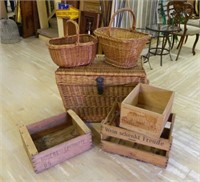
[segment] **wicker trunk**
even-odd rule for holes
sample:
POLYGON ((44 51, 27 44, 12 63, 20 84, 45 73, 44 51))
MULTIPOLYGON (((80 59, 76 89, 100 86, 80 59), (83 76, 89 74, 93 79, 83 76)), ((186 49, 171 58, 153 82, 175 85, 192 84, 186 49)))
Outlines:
POLYGON ((112 106, 114 101, 121 102, 132 90, 138 83, 148 83, 148 80, 146 76, 145 70, 143 69, 141 61, 139 61, 136 67, 128 69, 117 68, 105 63, 103 58, 97 58, 92 64, 88 66, 84 66, 73 68, 60 68, 55 72, 57 85, 65 107, 67 109, 72 109, 80 116, 82 120, 89 122, 100 122, 106 117, 112 106))

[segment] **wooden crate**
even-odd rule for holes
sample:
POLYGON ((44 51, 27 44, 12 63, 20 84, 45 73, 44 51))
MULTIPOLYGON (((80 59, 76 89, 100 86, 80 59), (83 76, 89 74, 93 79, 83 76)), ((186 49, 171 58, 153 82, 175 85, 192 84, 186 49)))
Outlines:
POLYGON ((159 138, 162 132, 172 110, 173 101, 174 97, 174 92, 172 91, 167 90, 155 87, 150 85, 139 83, 131 92, 122 102, 121 106, 120 123, 120 127, 124 128, 141 133, 151 137, 159 138))
POLYGON ((25 126, 20 126, 19 130, 25 148, 33 167, 35 172, 38 173, 66 160, 84 152, 90 149, 92 145, 91 132, 90 130, 74 111, 68 110, 67 112, 38 122, 36 123, 25 126))
POLYGON ((119 104, 116 103, 111 110, 105 120, 102 121, 101 126, 101 134, 104 136, 109 136, 117 138, 124 140, 141 144, 148 146, 149 146, 164 150, 170 150, 171 145, 172 141, 172 131, 174 123, 174 120, 175 114, 170 114, 168 121, 164 129, 160 138, 153 138, 137 132, 128 130, 120 127, 119 128, 120 110, 119 104))
POLYGON ((116 103, 108 115, 105 120, 102 121, 101 132, 101 144, 104 151, 121 155, 139 160, 153 164, 162 167, 166 167, 169 157, 169 152, 171 147, 172 141, 172 132, 175 119, 175 114, 171 113, 168 119, 168 121, 164 129, 160 138, 158 139, 152 138, 142 134, 132 131, 127 130, 119 127, 119 118, 120 112, 119 107, 116 103))

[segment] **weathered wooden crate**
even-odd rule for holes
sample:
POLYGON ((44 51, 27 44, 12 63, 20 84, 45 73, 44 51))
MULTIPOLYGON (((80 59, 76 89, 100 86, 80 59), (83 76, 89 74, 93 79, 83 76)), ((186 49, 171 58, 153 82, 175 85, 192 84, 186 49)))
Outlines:
POLYGON ((129 130, 135 131, 139 133, 142 133, 148 136, 159 138, 167 121, 172 110, 173 101, 174 97, 174 92, 172 91, 167 90, 155 87, 150 85, 139 83, 122 102, 121 106, 120 123, 120 127, 125 128, 129 130))
POLYGON ((105 120, 102 121, 101 132, 101 144, 103 150, 108 152, 117 154, 132 158, 153 164, 162 167, 166 167, 168 162, 169 156, 169 152, 171 147, 172 141, 172 132, 175 119, 175 114, 171 113, 169 117, 165 127, 159 139, 149 137, 145 135, 136 132, 121 128, 119 126, 120 111, 119 107, 116 103, 108 115, 105 120))
POLYGON ((20 132, 23 143, 30 160, 31 161, 35 172, 38 173, 66 160, 84 152, 90 149, 92 145, 91 132, 90 130, 74 111, 68 110, 67 112, 38 122, 36 123, 25 126, 20 126, 19 130, 20 132))

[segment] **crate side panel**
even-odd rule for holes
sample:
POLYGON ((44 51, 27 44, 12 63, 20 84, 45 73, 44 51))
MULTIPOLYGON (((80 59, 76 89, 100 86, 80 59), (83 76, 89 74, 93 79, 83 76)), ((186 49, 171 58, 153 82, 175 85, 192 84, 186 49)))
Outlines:
POLYGON ((19 129, 20 135, 25 149, 27 153, 30 160, 33 158, 31 157, 38 154, 38 152, 37 148, 36 148, 34 143, 32 139, 26 126, 22 125, 24 126, 20 126, 19 129))
POLYGON ((91 134, 87 134, 76 138, 64 143, 54 147, 42 152, 37 155, 33 157, 32 164, 33 162, 34 169, 37 173, 56 165, 57 164, 62 162, 77 155, 82 153, 90 149, 92 145, 91 136, 91 134))
POLYGON ((146 152, 136 149, 129 147, 124 146, 110 142, 106 141, 102 141, 102 148, 104 151, 117 154, 131 158, 132 158, 155 165, 162 167, 166 167, 167 166, 168 158, 167 156, 160 156, 152 153, 146 152))
POLYGON ((81 145, 81 148, 78 144, 77 147, 73 147, 73 149, 70 149, 67 154, 67 155, 63 153, 64 154, 59 154, 59 156, 47 159, 42 159, 41 161, 37 161, 33 163, 33 167, 35 172, 38 173, 39 173, 56 165, 64 162, 64 161, 74 157, 81 154, 82 153, 83 153, 91 148, 91 143, 87 143, 83 145, 81 145))
POLYGON ((30 134, 36 133, 41 131, 44 130, 55 127, 56 126, 60 125, 66 122, 66 113, 61 113, 63 114, 60 114, 56 116, 51 117, 40 121, 29 125, 27 127, 30 134))
POLYGON ((146 111, 143 109, 138 108, 133 106, 134 107, 131 107, 122 103, 121 107, 120 120, 120 127, 124 128, 147 135, 154 137, 160 137, 160 135, 162 131, 163 122, 162 121, 162 116, 156 113, 150 112, 151 111, 146 111))
MULTIPOLYGON (((174 93, 173 93, 170 98, 165 109, 163 113, 163 120, 166 121, 167 121, 167 119, 170 115, 170 114, 172 111, 173 104, 174 98, 174 93)), ((163 124, 164 126, 166 122, 163 122, 163 124)))
POLYGON ((139 105, 143 105, 148 107, 151 108, 157 112, 161 114, 163 113, 170 99, 173 95, 173 93, 174 92, 170 91, 156 87, 144 84, 141 84, 141 87, 139 101, 139 105))
POLYGON ((118 127, 106 125, 102 125, 102 131, 101 129, 102 138, 104 138, 104 134, 106 136, 110 136, 121 139, 129 141, 134 142, 145 145, 154 147, 159 149, 168 150, 170 149, 171 144, 171 140, 162 138, 156 139, 158 138, 152 138, 142 134, 132 131, 131 131, 118 127))
POLYGON ((80 118, 74 111, 70 109, 70 110, 67 111, 70 115, 72 119, 74 127, 78 130, 81 135, 84 134, 91 133, 91 131, 87 126, 80 118))

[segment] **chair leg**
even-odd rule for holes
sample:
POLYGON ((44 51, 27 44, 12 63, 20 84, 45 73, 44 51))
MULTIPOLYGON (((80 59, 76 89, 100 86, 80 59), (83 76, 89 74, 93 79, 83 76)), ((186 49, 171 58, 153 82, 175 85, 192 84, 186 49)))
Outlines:
POLYGON ((188 39, 188 35, 187 35, 185 40, 185 44, 186 43, 188 39))
POLYGON ((171 51, 173 49, 176 36, 174 35, 173 34, 172 38, 171 51))
POLYGON ((179 48, 181 41, 182 38, 181 38, 176 49, 180 49, 179 48))
POLYGON ((171 61, 173 61, 171 54, 172 47, 171 43, 172 44, 170 40, 170 38, 168 34, 166 37, 166 43, 167 41, 169 46, 168 50, 169 48, 169 53, 171 61))
POLYGON ((147 53, 146 55, 142 55, 143 63, 149 62, 148 63, 151 71, 153 68, 151 66, 149 58, 150 58, 150 55, 147 53))
POLYGON ((196 52, 195 53, 195 48, 197 43, 199 39, 199 34, 196 34, 196 38, 194 43, 193 45, 192 52, 194 56, 196 52))
POLYGON ((182 47, 181 43, 182 44, 181 42, 183 42, 185 37, 184 34, 183 37, 182 35, 178 44, 177 48, 178 50, 180 48, 180 44, 182 47))
POLYGON ((177 48, 178 48, 178 54, 177 52, 176 62, 178 59, 179 55, 182 48, 182 47, 184 40, 185 36, 181 36, 181 38, 179 44, 177 48))

